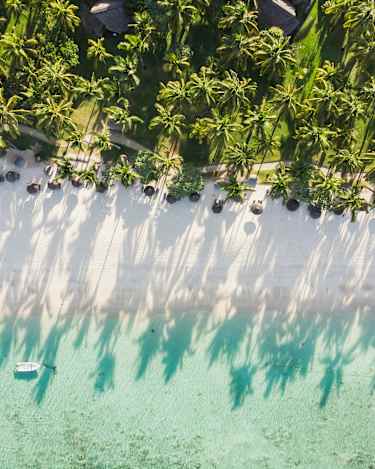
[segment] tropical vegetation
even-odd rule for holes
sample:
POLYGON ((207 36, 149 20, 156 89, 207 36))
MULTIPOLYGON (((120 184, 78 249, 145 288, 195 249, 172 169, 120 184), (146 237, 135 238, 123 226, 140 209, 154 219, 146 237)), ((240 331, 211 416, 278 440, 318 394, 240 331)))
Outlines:
MULTIPOLYGON (((368 205, 364 202, 363 190, 372 190, 375 171, 374 139, 375 129, 375 6, 373 0, 340 0, 314 1, 304 24, 295 36, 287 37, 281 29, 262 27, 254 0, 190 0, 124 1, 124 7, 130 23, 126 34, 95 37, 87 32, 80 15, 80 2, 71 0, 47 0, 10 1, 1 2, 0 15, 5 20, 0 23, 0 146, 22 144, 24 125, 40 130, 57 148, 49 157, 60 158, 59 175, 63 178, 69 174, 77 176, 71 153, 99 156, 110 167, 106 174, 108 179, 121 181, 126 187, 140 179, 144 184, 162 179, 171 190, 183 196, 202 187, 201 177, 190 173, 207 164, 224 165, 228 177, 223 185, 230 199, 243 200, 247 191, 246 180, 251 174, 259 176, 264 163, 274 163, 269 179, 271 197, 280 197, 286 202, 291 197, 311 203, 325 210, 343 207, 353 215, 368 205), (147 149, 139 152, 128 142, 135 142, 147 149), (129 158, 125 161, 120 157, 125 150, 129 158)), ((78 176, 88 184, 98 184, 97 168, 90 159, 78 176)), ((302 19, 307 2, 303 2, 298 13, 302 19)))

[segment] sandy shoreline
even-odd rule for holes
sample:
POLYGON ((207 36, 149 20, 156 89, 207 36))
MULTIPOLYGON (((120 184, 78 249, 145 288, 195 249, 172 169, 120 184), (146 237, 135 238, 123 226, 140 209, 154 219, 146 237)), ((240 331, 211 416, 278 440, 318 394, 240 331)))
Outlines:
MULTIPOLYGON (((293 312, 304 311, 355 311, 373 309, 375 301, 375 242, 375 217, 360 213, 357 223, 350 223, 350 216, 341 217, 326 213, 320 220, 311 220, 305 206, 291 214, 277 202, 266 200, 264 213, 258 218, 249 209, 249 204, 228 204, 221 215, 212 214, 210 207, 218 191, 212 183, 207 185, 201 200, 197 205, 185 200, 172 206, 163 201, 144 197, 139 186, 126 190, 116 184, 105 196, 92 190, 76 189, 66 182, 62 191, 52 192, 45 187, 46 180, 40 167, 22 169, 22 180, 16 184, 5 183, 0 186, 0 264, 0 306, 3 313, 27 314, 42 311, 52 316, 71 312, 138 313, 142 316, 157 311, 213 311, 222 316, 238 311, 260 312, 274 310, 293 312), (43 179, 43 192, 36 197, 28 194, 24 188, 34 175, 43 179)), ((260 186, 249 200, 263 198, 266 188, 260 186)))

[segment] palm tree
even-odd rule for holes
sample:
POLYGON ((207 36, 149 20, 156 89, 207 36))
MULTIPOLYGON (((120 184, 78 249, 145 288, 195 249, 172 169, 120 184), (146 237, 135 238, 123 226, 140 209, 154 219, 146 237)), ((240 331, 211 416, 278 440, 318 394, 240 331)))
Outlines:
POLYGON ((259 67, 262 74, 268 74, 273 77, 280 77, 288 68, 296 63, 296 60, 294 55, 295 47, 290 45, 289 40, 280 28, 271 27, 270 29, 261 31, 258 37, 254 52, 254 56, 256 64, 259 67))
POLYGON ((108 116, 112 120, 117 124, 121 126, 122 132, 125 133, 134 129, 138 124, 142 124, 144 121, 140 117, 130 114, 129 107, 129 101, 124 98, 118 101, 119 105, 115 105, 105 108, 104 111, 108 116))
POLYGON ((180 47, 173 51, 169 51, 166 55, 165 60, 165 70, 171 73, 174 78, 184 76, 191 66, 191 62, 192 52, 189 46, 184 46, 180 47))
POLYGON ((14 15, 17 20, 21 12, 25 9, 25 5, 22 0, 5 0, 5 6, 11 15, 14 15))
POLYGON ((199 21, 200 17, 200 11, 198 3, 191 0, 160 0, 156 3, 161 7, 164 18, 167 23, 168 31, 166 36, 167 42, 167 50, 172 49, 178 45, 184 45, 190 30, 191 25, 199 21))
POLYGON ((72 111, 72 102, 65 99, 56 102, 53 97, 47 97, 45 102, 35 104, 32 109, 35 113, 37 120, 39 126, 56 137, 61 136, 64 131, 69 132, 76 129, 76 125, 72 120, 70 116, 72 111))
POLYGON ((148 128, 152 129, 157 127, 162 129, 163 134, 169 137, 171 141, 171 145, 169 151, 169 155, 173 154, 174 152, 178 137, 182 136, 182 131, 184 126, 185 116, 179 113, 175 113, 172 106, 164 106, 156 102, 155 106, 158 114, 151 121, 148 128))
POLYGON ((274 107, 278 109, 278 114, 276 119, 275 119, 269 115, 269 120, 274 119, 274 125, 270 137, 268 141, 261 140, 260 142, 264 147, 262 159, 258 169, 258 176, 265 160, 269 153, 273 149, 274 143, 274 138, 281 118, 286 111, 293 116, 297 115, 297 110, 304 107, 297 98, 299 89, 295 84, 291 84, 283 85, 279 84, 272 88, 273 94, 271 102, 274 107))
POLYGON ((253 165, 256 161, 256 156, 257 154, 255 146, 250 144, 246 142, 236 142, 225 148, 224 153, 223 162, 229 166, 231 172, 238 174, 242 176, 245 174, 249 174, 253 165))
POLYGON ((337 153, 333 154, 330 160, 332 165, 339 168, 344 172, 348 172, 352 174, 358 173, 365 165, 369 160, 368 155, 361 155, 360 151, 346 148, 340 149, 337 153))
POLYGON ((273 113, 273 110, 267 101, 263 101, 260 105, 256 106, 253 108, 247 108, 244 116, 243 123, 245 129, 248 130, 247 143, 253 137, 259 142, 267 140, 267 129, 269 125, 273 123, 277 119, 277 115, 273 113))
POLYGON ((113 144, 111 140, 111 134, 107 124, 103 124, 101 132, 95 133, 95 135, 93 141, 93 147, 99 148, 100 151, 103 152, 107 151, 114 147, 117 147, 117 145, 113 144))
POLYGON ((0 87, 0 127, 1 131, 15 138, 19 133, 19 123, 24 120, 24 116, 26 111, 21 109, 17 109, 16 107, 19 97, 15 95, 11 96, 8 100, 4 95, 4 89, 0 87))
POLYGON ((336 116, 335 115, 337 122, 343 123, 347 127, 353 127, 354 122, 359 118, 364 116, 366 113, 366 109, 365 105, 356 93, 350 89, 345 89, 341 94, 341 99, 340 108, 336 116))
POLYGON ((34 37, 29 39, 20 35, 14 31, 4 33, 0 38, 1 58, 2 63, 9 65, 8 75, 13 76, 15 71, 31 56, 37 54, 36 47, 38 43, 34 37))
POLYGON ((257 34, 258 28, 257 12, 249 9, 247 2, 240 0, 236 0, 235 2, 224 5, 223 10, 223 14, 218 23, 219 28, 225 30, 229 29, 232 32, 239 32, 251 36, 257 34))
MULTIPOLYGON (((121 57, 123 56, 115 56, 114 59, 115 64, 109 67, 109 72, 114 75, 115 79, 118 83, 120 88, 124 87, 125 91, 131 91, 135 88, 140 85, 140 79, 138 75, 138 58, 135 56, 121 57)), ((122 95, 121 91, 118 95, 122 95)))
POLYGON ((59 36, 63 31, 65 32, 74 31, 76 27, 78 27, 80 23, 80 20, 76 13, 78 12, 78 7, 70 2, 69 0, 54 0, 49 2, 47 6, 47 13, 58 32, 59 36))
POLYGON ((365 0, 358 2, 352 2, 350 3, 345 15, 344 28, 345 28, 351 31, 351 34, 358 32, 364 32, 371 31, 373 35, 375 31, 375 5, 373 0, 365 0))
POLYGON ((331 82, 326 80, 318 84, 320 86, 314 86, 312 90, 312 96, 308 100, 308 104, 311 105, 313 112, 321 123, 325 123, 329 121, 333 116, 337 115, 340 111, 340 105, 342 98, 342 91, 336 90, 331 82))
POLYGON ((235 32, 234 34, 223 35, 221 43, 217 50, 217 51, 223 58, 227 67, 227 64, 231 64, 242 71, 246 71, 255 60, 255 52, 259 46, 258 36, 250 37, 242 32, 235 32))
POLYGON ((182 77, 179 81, 170 81, 166 83, 168 84, 161 83, 161 88, 158 96, 159 100, 165 103, 166 105, 170 105, 180 110, 186 105, 191 104, 190 90, 188 85, 182 77))
POLYGON ((188 84, 191 96, 198 102, 204 101, 208 107, 212 105, 216 102, 218 97, 218 93, 220 84, 215 75, 215 73, 211 68, 206 66, 202 66, 199 71, 199 73, 194 73, 190 76, 190 80, 188 84))
POLYGON ((120 163, 122 164, 117 164, 110 169, 110 179, 118 180, 126 187, 128 187, 135 183, 135 182, 139 177, 139 175, 135 169, 133 168, 131 164, 127 162, 120 163))
POLYGON ((173 153, 167 154, 154 154, 153 158, 155 162, 157 169, 158 173, 165 176, 165 179, 171 171, 178 171, 181 169, 183 160, 180 155, 173 153))
POLYGON ((281 163, 274 174, 273 173, 271 177, 268 182, 271 184, 270 195, 274 199, 282 197, 284 203, 286 203, 288 199, 289 192, 288 191, 292 178, 289 168, 286 167, 284 163, 281 163))
POLYGON ((99 63, 104 63, 113 56, 106 50, 104 43, 104 38, 99 38, 97 39, 88 39, 87 57, 94 60, 95 65, 97 69, 99 63))
POLYGON ((331 20, 334 26, 343 18, 352 0, 328 0, 322 5, 322 9, 325 14, 331 17, 331 20))
POLYGON ((72 89, 76 76, 68 72, 68 66, 64 63, 62 59, 59 59, 54 62, 45 61, 43 66, 39 69, 37 74, 37 78, 40 82, 40 86, 48 91, 49 94, 56 96, 56 95, 65 96, 69 94, 72 89))
POLYGON ((225 75, 223 80, 218 83, 220 83, 219 96, 219 102, 222 106, 229 105, 230 110, 237 113, 242 106, 248 106, 251 102, 251 100, 254 96, 257 87, 255 83, 250 79, 245 78, 241 79, 235 71, 231 70, 225 71, 225 75))
POLYGON ((313 155, 316 154, 318 155, 320 159, 328 152, 332 149, 333 145, 332 140, 337 134, 335 131, 326 126, 322 127, 309 120, 301 123, 301 125, 297 126, 296 133, 296 138, 300 145, 305 144, 305 148, 307 148, 313 155))
POLYGON ((138 11, 133 14, 134 23, 133 23, 128 26, 132 27, 136 36, 141 39, 142 43, 142 51, 154 51, 159 33, 155 23, 154 18, 148 10, 144 9, 145 10, 138 11))
POLYGON ((74 89, 75 95, 83 99, 90 98, 94 98, 98 102, 104 101, 104 100, 109 98, 113 92, 110 79, 108 77, 102 78, 96 78, 93 72, 89 81, 81 77, 80 76, 74 89))
POLYGON ((239 202, 243 202, 246 194, 246 193, 252 189, 245 183, 241 182, 237 180, 236 176, 232 174, 229 177, 227 181, 220 183, 220 186, 225 190, 227 195, 226 200, 230 199, 239 202))
POLYGON ((86 137, 85 133, 81 130, 77 128, 73 130, 73 131, 69 133, 68 144, 69 145, 74 148, 78 150, 78 156, 86 147, 85 137, 86 137))
POLYGON ((217 161, 222 155, 228 144, 234 143, 236 133, 243 129, 240 124, 231 114, 221 114, 217 109, 213 109, 211 117, 198 118, 191 127, 191 135, 195 137, 199 140, 207 139, 211 147, 211 151, 209 157, 210 161, 217 161))
POLYGON ((331 174, 325 174, 320 172, 315 175, 312 181, 312 190, 310 194, 311 201, 313 205, 317 206, 323 209, 329 209, 333 207, 336 199, 341 193, 340 191, 343 181, 339 178, 331 174))
POLYGON ((358 211, 362 210, 366 205, 366 201, 361 195, 361 189, 358 185, 351 187, 348 191, 344 191, 340 194, 340 198, 343 202, 345 207, 351 212, 351 222, 355 222, 358 211))

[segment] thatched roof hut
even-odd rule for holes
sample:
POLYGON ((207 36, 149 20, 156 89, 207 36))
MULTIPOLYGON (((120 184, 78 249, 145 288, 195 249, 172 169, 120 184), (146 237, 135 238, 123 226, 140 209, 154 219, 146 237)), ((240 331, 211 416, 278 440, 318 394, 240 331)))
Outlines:
POLYGON ((262 26, 267 27, 278 27, 283 30, 286 35, 291 35, 296 31, 299 25, 299 22, 296 16, 296 11, 294 6, 287 0, 258 0, 257 2, 259 13, 259 20, 262 26))
POLYGON ((88 7, 84 2, 81 2, 81 15, 82 21, 87 30, 94 35, 99 36, 103 34, 105 30, 119 34, 127 31, 128 25, 128 20, 125 13, 123 0, 97 0, 88 7))
POLYGON ((128 26, 128 22, 125 13, 123 0, 109 0, 101 1, 99 0, 94 3, 90 10, 91 14, 96 16, 97 19, 104 25, 106 29, 112 32, 118 33, 122 33, 126 31, 128 26))

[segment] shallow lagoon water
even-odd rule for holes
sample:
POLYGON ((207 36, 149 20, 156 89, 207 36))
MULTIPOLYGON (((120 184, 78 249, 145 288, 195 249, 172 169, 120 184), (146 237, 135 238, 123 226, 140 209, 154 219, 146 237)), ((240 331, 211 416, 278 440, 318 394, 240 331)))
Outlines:
POLYGON ((3 317, 0 328, 0 419, 0 468, 46 468, 200 469, 325 468, 375 468, 375 412, 373 394, 375 383, 375 325, 372 313, 333 313, 290 316, 276 312, 264 314, 238 313, 218 319, 207 313, 156 314, 142 320, 120 315, 100 315, 77 313, 59 318, 42 318, 17 315, 3 317), (34 359, 57 367, 57 374, 44 367, 37 377, 27 380, 14 378, 13 365, 23 359, 34 359))

